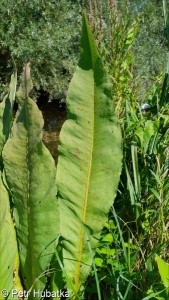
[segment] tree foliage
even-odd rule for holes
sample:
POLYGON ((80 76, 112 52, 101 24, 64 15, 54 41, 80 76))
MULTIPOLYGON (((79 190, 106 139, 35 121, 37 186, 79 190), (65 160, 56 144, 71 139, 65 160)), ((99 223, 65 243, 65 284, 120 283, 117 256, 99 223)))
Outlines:
POLYGON ((140 87, 143 83, 144 89, 140 90, 143 98, 143 93, 152 86, 151 78, 158 76, 161 72, 166 71, 167 57, 167 43, 163 10, 163 5, 162 1, 156 0, 130 0, 130 6, 131 16, 136 17, 134 16, 138 15, 140 19, 139 29, 138 34, 132 47, 133 52, 135 61, 134 66, 134 75, 139 77, 140 87))
POLYGON ((1 16, 0 23, 0 51, 1 61, 0 65, 1 79, 1 85, 9 81, 9 77, 12 67, 12 57, 15 62, 18 70, 21 72, 25 63, 31 60, 33 81, 36 89, 42 89, 50 94, 50 98, 65 98, 68 82, 76 64, 78 58, 79 46, 79 37, 81 18, 81 6, 79 1, 60 1, 32 0, 34 1, 12 0, 10 1, 0 2, 0 12, 1 16))
MULTIPOLYGON (((92 2, 94 7, 102 5, 102 16, 104 20, 103 25, 104 33, 107 29, 107 38, 109 27, 107 23, 110 18, 109 3, 119 8, 123 19, 129 18, 128 22, 132 23, 138 14, 140 21, 138 34, 132 47, 132 51, 134 56, 134 75, 139 76, 139 82, 144 83, 148 87, 151 82, 147 79, 151 76, 155 76, 164 70, 166 62, 166 55, 167 49, 166 44, 164 20, 162 9, 162 1, 156 0, 117 0, 101 0, 64 0, 60 1, 34 0, 31 1, 23 0, 10 1, 0 2, 0 12, 1 16, 0 23, 0 90, 1 93, 5 84, 9 82, 14 60, 20 75, 25 63, 31 60, 32 77, 36 91, 41 89, 49 94, 50 99, 54 99, 65 100, 69 81, 72 76, 74 69, 79 57, 81 11, 84 6, 88 7, 92 2)), ((114 52, 123 53, 118 50, 114 49, 114 52)), ((118 46, 121 38, 118 34, 119 40, 118 46)), ((98 23, 93 26, 100 26, 98 23)), ((96 22, 96 19, 92 21, 96 22)))

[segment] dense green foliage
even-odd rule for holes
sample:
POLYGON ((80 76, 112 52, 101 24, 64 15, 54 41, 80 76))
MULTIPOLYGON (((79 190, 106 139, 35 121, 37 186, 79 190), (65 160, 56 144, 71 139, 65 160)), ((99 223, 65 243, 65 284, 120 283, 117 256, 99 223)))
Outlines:
MULTIPOLYGON (((7 282, 12 286, 11 268, 14 268, 13 281, 14 288, 22 290, 18 273, 18 267, 24 289, 29 289, 34 280, 36 288, 46 288, 51 291, 68 288, 75 294, 75 299, 100 300, 168 300, 169 292, 169 184, 169 68, 166 72, 167 61, 166 50, 169 45, 169 34, 167 41, 164 27, 169 25, 166 5, 164 12, 164 21, 161 15, 162 1, 129 1, 98 1, 94 0, 85 2, 90 23, 95 36, 100 54, 100 59, 88 25, 84 21, 81 59, 71 82, 67 97, 67 120, 61 129, 57 173, 57 201, 59 201, 59 214, 55 196, 56 190, 54 161, 42 142, 42 133, 43 121, 36 104, 28 97, 29 73, 26 73, 18 94, 18 109, 16 117, 13 121, 11 112, 14 100, 16 84, 16 72, 11 81, 10 91, 0 105, 0 145, 4 155, 1 159, 1 182, 3 197, 1 222, 3 230, 2 241, 7 244, 5 232, 11 231, 9 243, 13 243, 14 250, 6 261, 10 266, 0 286, 5 289, 7 282), (120 142, 113 145, 115 138, 119 141, 119 126, 121 126, 123 141, 123 167, 115 201, 107 218, 107 213, 115 196, 114 192, 117 187, 118 176, 114 178, 120 167, 120 142), (16 229, 18 238, 20 261, 20 268, 13 231, 14 224, 16 229), (93 266, 86 281, 84 281, 92 262, 93 266), (148 108, 140 108, 146 99, 148 108), (12 208, 13 224, 9 209, 9 202, 12 208), (159 42, 149 44, 154 39, 159 42), (48 193, 51 193, 51 205, 48 193), (51 220, 47 217, 50 211, 51 220), (28 268, 32 262, 32 269, 28 268)), ((71 72, 65 76, 59 95, 57 86, 55 95, 55 85, 51 89, 51 95, 62 96, 71 72)), ((20 71, 24 62, 22 55, 17 59, 13 45, 13 55, 20 71)), ((45 5, 51 19, 54 1, 45 5)), ((61 80, 64 60, 60 60, 60 69, 55 71, 61 80)), ((66 1, 64 7, 66 16, 70 2, 66 1)), ((3 257, 7 257, 4 247, 0 247, 3 257)), ((39 77, 34 78, 36 85, 42 73, 40 68, 39 77)), ((63 56, 68 51, 61 46, 63 56)), ((3 264, 1 273, 9 266, 3 264)), ((38 53, 31 65, 38 60, 38 53)), ((77 5, 77 1, 71 1, 71 5, 77 5)), ((38 64, 33 71, 34 76, 38 68, 38 64)), ((47 68, 42 76, 45 80, 47 68)), ((72 56, 77 59, 76 50, 72 56)), ((39 31, 36 38, 40 42, 39 31)), ((58 34, 61 43, 63 37, 58 34)), ((10 70, 4 74, 8 77, 10 70)), ((40 54, 40 43, 37 44, 40 54)), ((46 91, 51 87, 46 85, 46 91)), ((34 4, 28 3, 29 8, 34 4)), ((39 25, 43 18, 39 18, 39 25)), ((43 89, 43 82, 39 87, 43 89)))
MULTIPOLYGON (((102 293, 102 299, 129 299, 159 299, 168 299, 167 291, 163 291, 167 287, 166 280, 169 266, 165 261, 169 261, 168 252, 169 248, 168 223, 169 191, 168 178, 169 154, 168 150, 169 138, 169 85, 168 74, 162 76, 158 74, 164 69, 166 72, 167 58, 167 39, 164 51, 160 52, 162 46, 158 45, 158 51, 151 55, 153 47, 146 43, 146 39, 139 43, 138 37, 135 33, 146 28, 139 20, 133 23, 128 16, 121 14, 118 6, 114 7, 111 1, 107 10, 110 14, 107 23, 110 27, 110 31, 102 27, 104 31, 100 31, 100 14, 101 10, 99 2, 96 10, 93 4, 90 8, 90 15, 98 21, 98 26, 91 20, 91 25, 94 31, 104 63, 112 83, 112 99, 115 100, 116 112, 119 116, 123 134, 123 147, 124 153, 123 170, 118 194, 111 212, 109 221, 105 225, 95 259, 95 263, 98 269, 99 282, 102 293), (159 272, 157 269, 155 253, 163 257, 166 272, 162 274, 158 264, 159 272), (149 109, 144 112, 140 109, 145 100, 149 105, 149 109), (151 68, 143 62, 154 57, 151 68), (142 55, 142 64, 146 67, 142 70, 139 58, 142 55), (145 86, 144 84, 149 78, 151 74, 152 79, 145 86), (165 61, 164 67, 160 66, 161 61, 165 61), (132 43, 136 35, 135 44, 132 43), (160 283, 160 275, 163 283, 160 283)), ((87 286, 87 299, 97 299, 95 278, 92 283, 90 276, 87 286)), ((160 29, 156 27, 155 37, 160 36, 160 29)), ((158 24, 158 11, 155 19, 158 24)), ((121 6, 121 11, 125 8, 121 6)), ((143 13, 139 18, 143 18, 143 13)), ((163 19, 163 27, 165 23, 163 19)))
MULTIPOLYGON (((125 299, 130 300, 155 299, 168 300, 168 292, 166 289, 169 285, 168 279, 169 263, 169 237, 168 233, 169 219, 169 184, 168 180, 169 164, 169 87, 168 74, 166 76, 163 87, 161 81, 161 90, 157 89, 153 97, 154 104, 159 98, 163 104, 159 110, 153 108, 144 113, 138 108, 133 109, 130 104, 126 100, 125 112, 121 120, 121 124, 123 129, 124 153, 123 169, 118 193, 108 221, 105 225, 95 258, 95 263, 98 269, 98 273, 100 285, 102 292, 102 299, 125 299), (162 262, 158 260, 158 268, 157 270, 156 254, 163 258, 162 262)), ((97 299, 95 280, 90 277, 87 287, 89 299, 97 299)))
POLYGON ((123 99, 128 99, 129 89, 129 85, 137 87, 137 96, 139 101, 147 101, 147 96, 146 91, 151 90, 153 82, 158 82, 157 76, 166 69, 167 43, 162 1, 155 0, 151 1, 144 1, 140 0, 134 1, 93 1, 90 2, 88 10, 89 11, 90 23, 95 33, 95 37, 98 41, 100 51, 112 79, 115 89, 114 94, 119 94, 118 84, 128 86, 128 91, 123 87, 123 99), (132 76, 134 76, 135 79, 132 85, 132 76))
POLYGON ((89 3, 102 3, 102 13, 104 20, 104 31, 107 31, 106 36, 108 36, 110 11, 108 8, 108 3, 117 4, 123 17, 131 20, 130 25, 138 14, 140 21, 138 34, 132 47, 134 56, 133 66, 135 74, 139 76, 138 81, 145 83, 145 88, 140 91, 140 99, 146 98, 145 90, 152 82, 149 77, 159 74, 164 68, 165 63, 166 43, 164 25, 164 21, 162 13, 162 1, 155 0, 140 1, 89 1, 85 0, 41 1, 38 0, 30 1, 13 0, 11 1, 0 2, 0 12, 1 16, 0 23, 0 91, 4 92, 4 86, 9 82, 14 59, 20 76, 24 64, 31 60, 32 75, 37 97, 37 91, 46 91, 45 95, 51 99, 57 99, 65 101, 68 84, 71 78, 79 57, 80 34, 81 12, 83 6, 86 7, 89 13, 91 12, 88 6, 89 3))
MULTIPOLYGON (((0 143, 2 147, 1 168, 1 186, 3 192, 0 196, 0 200, 5 216, 2 220, 1 227, 4 245, 6 233, 11 230, 10 243, 14 250, 11 260, 3 261, 2 275, 5 273, 5 279, 2 279, 1 288, 6 289, 11 298, 11 289, 24 290, 30 293, 29 299, 42 299, 38 292, 47 288, 55 294, 59 287, 61 275, 66 277, 66 287, 74 299, 79 299, 84 290, 85 279, 90 271, 96 249, 100 236, 101 231, 107 219, 108 213, 116 196, 122 165, 122 139, 120 127, 116 117, 112 103, 110 83, 101 60, 84 12, 83 20, 81 46, 82 50, 79 62, 69 88, 67 99, 68 118, 63 127, 60 134, 59 155, 57 171, 52 157, 42 140, 43 117, 36 104, 29 96, 32 86, 29 63, 26 66, 16 96, 18 107, 15 119, 7 123, 5 117, 7 112, 12 115, 14 105, 9 105, 9 101, 13 103, 16 85, 16 75, 12 77, 9 94, 0 105, 1 119, 0 143), (15 261, 18 257, 14 227, 16 231, 19 257, 19 272, 23 288, 16 285, 16 275, 18 268, 15 268, 15 261), (12 220, 9 208, 9 196, 12 202, 14 224, 12 220), (55 275, 50 279, 50 266, 55 275), (4 130, 8 127, 7 133, 4 140, 4 130), (10 222, 11 227, 6 226, 6 221, 10 222), (107 193, 105 202, 102 198, 107 193)), ((1 257, 5 258, 8 253, 4 247, 1 247, 1 257)), ((5 295, 1 293, 0 299, 5 299, 5 295)), ((65 287, 62 279, 61 290, 65 287)))
POLYGON ((78 59, 80 35, 81 13, 81 7, 78 1, 65 1, 67 0, 48 1, 42 0, 26 1, 19 0, 15 1, 0 1, 0 53, 1 63, 0 61, 1 86, 9 82, 13 61, 14 59, 19 74, 22 72, 24 64, 31 61, 32 74, 34 85, 38 90, 42 89, 50 95, 50 98, 60 99, 65 98, 68 83, 78 59))
POLYGON ((138 76, 138 81, 140 84, 139 100, 147 101, 145 91, 151 88, 154 78, 166 69, 167 42, 165 24, 164 20, 163 5, 162 1, 155 0, 151 1, 142 1, 138 0, 136 1, 131 1, 131 5, 130 7, 133 17, 138 14, 140 21, 139 26, 139 30, 132 47, 134 58, 134 76, 138 76))

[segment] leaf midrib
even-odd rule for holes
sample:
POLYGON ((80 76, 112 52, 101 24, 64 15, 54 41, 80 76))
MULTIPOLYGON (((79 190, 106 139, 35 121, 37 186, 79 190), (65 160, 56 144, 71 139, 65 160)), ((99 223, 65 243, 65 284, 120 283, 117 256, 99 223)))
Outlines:
POLYGON ((86 187, 86 191, 84 199, 84 206, 82 217, 82 223, 80 227, 80 240, 78 248, 77 264, 75 276, 75 290, 78 291, 79 287, 79 281, 81 265, 81 259, 83 246, 84 238, 84 231, 83 226, 85 226, 86 215, 88 200, 89 188, 91 175, 92 163, 93 154, 94 140, 94 124, 95 120, 94 115, 94 110, 95 100, 94 96, 95 94, 94 75, 94 70, 93 73, 93 93, 92 97, 93 101, 92 114, 92 123, 91 121, 92 129, 92 137, 91 148, 89 158, 89 162, 87 176, 86 187))
POLYGON ((30 246, 30 255, 29 255, 31 263, 30 262, 31 267, 31 271, 32 279, 31 277, 32 284, 34 279, 35 274, 34 270, 33 255, 34 251, 33 250, 33 246, 32 241, 33 243, 32 235, 31 216, 35 214, 31 214, 30 209, 31 211, 30 198, 30 179, 29 164, 30 166, 29 159, 29 125, 28 118, 29 120, 28 111, 28 103, 29 99, 28 95, 27 86, 29 78, 26 78, 30 75, 28 74, 27 76, 27 69, 25 69, 24 84, 24 90, 25 88, 24 95, 24 104, 25 110, 26 126, 27 130, 26 145, 26 155, 27 173, 27 212, 28 230, 28 234, 27 239, 29 238, 28 242, 30 246))

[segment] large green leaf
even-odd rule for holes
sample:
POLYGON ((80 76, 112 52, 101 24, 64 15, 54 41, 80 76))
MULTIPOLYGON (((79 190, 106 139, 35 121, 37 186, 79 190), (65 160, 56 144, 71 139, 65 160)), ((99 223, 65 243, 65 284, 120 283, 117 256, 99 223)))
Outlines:
POLYGON ((17 82, 17 76, 16 71, 11 77, 11 79, 9 91, 7 95, 0 104, 0 155, 1 157, 2 150, 5 143, 9 135, 11 127, 12 119, 12 115, 13 107, 15 99, 16 86, 17 82))
MULTIPOLYGON (((82 40, 81 41, 82 52, 81 57, 68 91, 67 100, 68 119, 64 124, 60 133, 59 156, 57 170, 57 182, 61 221, 60 222, 60 231, 62 238, 64 271, 69 279, 70 277, 75 290, 78 291, 81 285, 84 281, 90 269, 92 259, 88 245, 89 241, 94 253, 100 236, 100 232, 107 218, 108 213, 116 195, 121 170, 122 150, 121 146, 122 142, 120 128, 115 115, 109 82, 99 57, 98 52, 85 16, 83 14, 82 40)), ((68 289, 71 289, 71 284, 68 283, 68 289)))
MULTIPOLYGON (((21 266, 21 274, 26 290, 30 289, 32 285, 35 290, 43 291, 46 281, 44 276, 38 279, 48 266, 54 250, 54 242, 57 237, 59 226, 58 208, 56 196, 56 173, 54 160, 47 149, 42 142, 42 136, 43 120, 42 115, 34 101, 29 98, 28 94, 31 88, 30 71, 28 64, 25 69, 21 86, 17 94, 18 100, 18 109, 14 123, 11 131, 11 135, 4 147, 3 154, 4 165, 7 182, 13 196, 15 207, 14 215, 19 245, 19 251, 21 266)), ((33 299, 39 299, 38 294, 33 299)))
POLYGON ((156 254, 156 259, 158 267, 159 272, 163 283, 166 288, 166 292, 169 296, 169 264, 162 259, 156 254))
MULTIPOLYGON (((4 185, 2 179, 2 174, 0 170, 0 292, 6 289, 9 293, 14 288, 13 283, 13 276, 16 254, 17 256, 17 247, 16 236, 14 228, 14 225, 11 217, 8 193, 5 186, 4 185)), ((1 293, 0 294, 0 299, 5 299, 1 293)))

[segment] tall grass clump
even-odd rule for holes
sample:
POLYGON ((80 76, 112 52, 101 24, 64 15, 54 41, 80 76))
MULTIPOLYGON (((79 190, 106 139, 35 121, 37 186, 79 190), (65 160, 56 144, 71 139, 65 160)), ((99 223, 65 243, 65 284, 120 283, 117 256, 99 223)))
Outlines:
POLYGON ((134 99, 137 87, 133 80, 133 61, 134 63, 131 47, 138 30, 139 20, 138 16, 134 21, 131 20, 129 10, 129 4, 127 0, 123 6, 124 12, 126 13, 122 15, 119 5, 116 0, 98 1, 94 0, 92 1, 88 1, 88 11, 90 24, 93 29, 94 34, 97 42, 101 57, 112 84, 112 89, 113 99, 115 103, 115 107, 116 113, 119 117, 123 114, 124 102, 128 99, 132 103, 136 100, 134 99))

